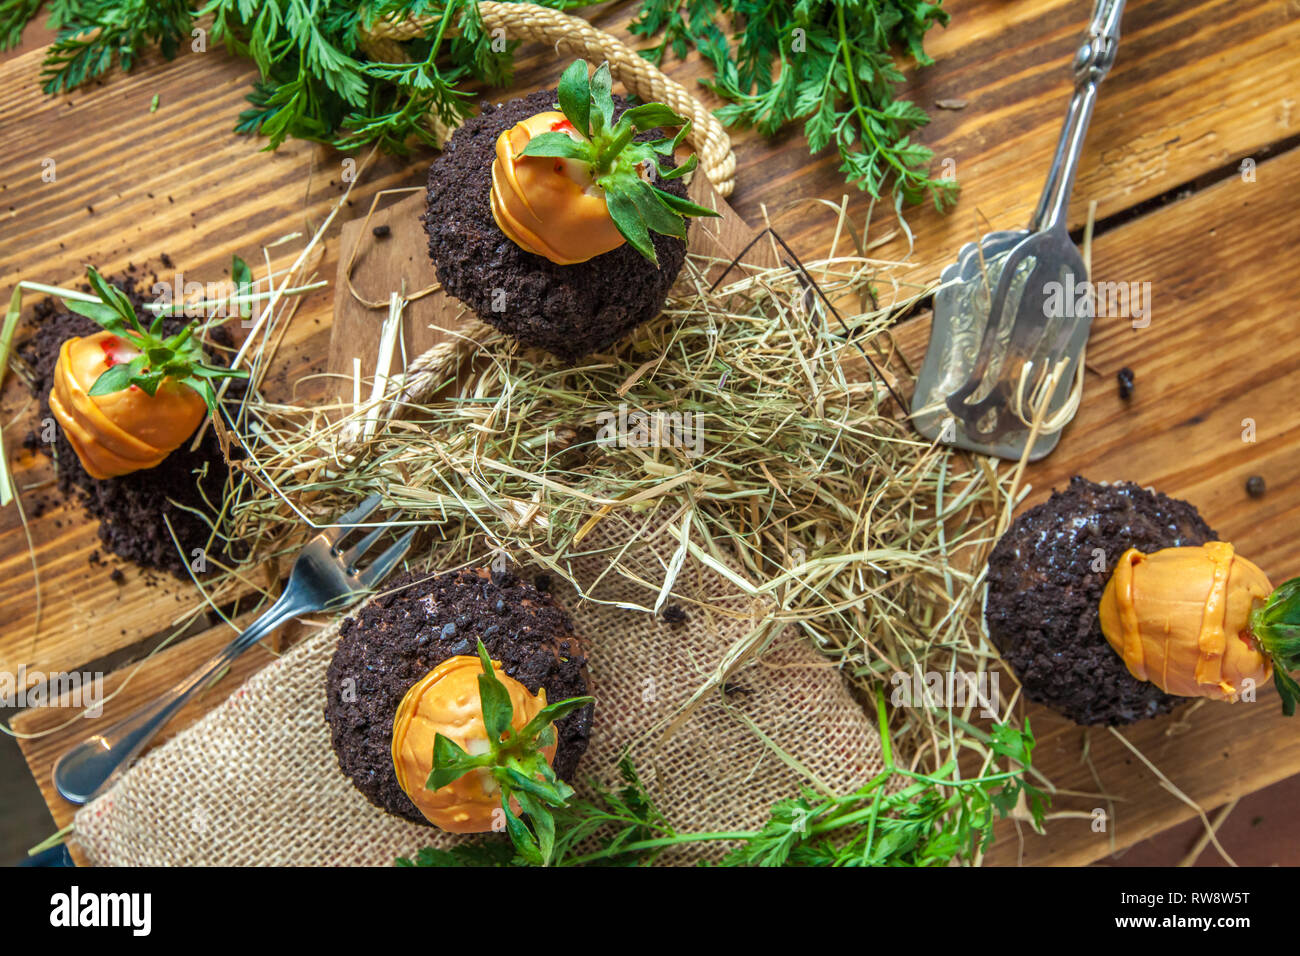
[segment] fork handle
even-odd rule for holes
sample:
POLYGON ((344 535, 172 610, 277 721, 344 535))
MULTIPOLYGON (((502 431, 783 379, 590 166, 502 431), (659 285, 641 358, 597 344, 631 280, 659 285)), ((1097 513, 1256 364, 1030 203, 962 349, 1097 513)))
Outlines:
POLYGON ((211 658, 190 675, 150 703, 72 748, 59 759, 53 771, 55 787, 65 799, 78 804, 86 803, 107 789, 184 704, 237 657, 283 623, 307 610, 286 591, 255 621, 223 650, 211 658))
POLYGON ((1029 226, 1031 233, 1064 227, 1068 205, 1099 86, 1115 61, 1119 39, 1120 26, 1125 0, 1096 0, 1092 19, 1083 43, 1078 48, 1073 64, 1075 87, 1054 155, 1052 166, 1037 208, 1029 226))

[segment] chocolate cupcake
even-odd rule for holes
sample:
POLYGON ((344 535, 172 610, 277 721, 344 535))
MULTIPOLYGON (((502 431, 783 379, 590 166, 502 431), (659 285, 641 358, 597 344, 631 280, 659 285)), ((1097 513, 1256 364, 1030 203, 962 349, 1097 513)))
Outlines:
POLYGON ((424 223, 432 261, 443 289, 469 306, 480 319, 529 345, 540 347, 568 361, 612 345, 634 327, 658 314, 685 259, 686 216, 717 215, 688 202, 681 174, 694 167, 695 157, 678 167, 671 155, 690 125, 661 103, 629 107, 625 99, 610 94, 608 66, 603 64, 589 80, 585 62, 577 61, 565 73, 558 90, 540 92, 496 106, 489 105, 455 132, 429 171, 424 223), (680 126, 679 134, 669 140, 660 133, 659 126, 680 126))
MULTIPOLYGON (((401 764, 402 741, 398 738, 411 718, 430 727, 441 719, 429 709, 430 698, 413 700, 441 678, 444 692, 453 684, 461 706, 472 693, 474 714, 465 708, 442 726, 463 727, 468 719, 480 720, 475 680, 484 672, 475 655, 480 640, 494 664, 495 676, 509 691, 516 718, 516 730, 545 705, 587 694, 586 661, 568 614, 549 596, 509 574, 490 573, 485 569, 429 577, 407 574, 394 578, 384 591, 342 624, 339 643, 328 669, 326 716, 339 766, 371 803, 398 816, 462 833, 486 829, 478 812, 491 813, 491 802, 478 792, 477 809, 453 819, 445 805, 432 806, 424 784, 429 768, 407 775, 404 789, 394 762, 401 764)), ((560 779, 571 780, 590 736, 594 706, 589 703, 555 722, 548 758, 560 779)))
POLYGON ((1122 555, 1131 548, 1148 553, 1175 547, 1197 546, 1219 538, 1191 504, 1126 483, 1100 484, 1075 476, 1066 490, 1054 492, 1049 500, 1021 514, 995 546, 989 560, 985 617, 990 637, 1022 683, 1027 698, 1046 705, 1078 723, 1120 725, 1169 712, 1179 700, 1150 682, 1136 679, 1103 633, 1098 609, 1107 584, 1122 555))

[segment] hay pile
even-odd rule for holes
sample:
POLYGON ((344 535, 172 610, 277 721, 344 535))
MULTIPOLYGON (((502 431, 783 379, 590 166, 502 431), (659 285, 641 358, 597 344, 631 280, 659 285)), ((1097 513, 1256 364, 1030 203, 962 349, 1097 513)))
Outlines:
MULTIPOLYGON (((324 524, 371 490, 403 510, 401 524, 426 527, 424 562, 443 571, 498 555, 570 580, 565 560, 599 522, 626 530, 627 541, 648 529, 673 535, 680 547, 661 580, 644 581, 648 600, 628 613, 659 613, 674 602, 673 581, 703 565, 721 571, 759 607, 750 630, 695 693, 696 701, 782 628, 793 624, 815 642, 866 700, 897 673, 982 674, 996 658, 980 623, 981 570, 1012 487, 989 460, 975 461, 917 437, 889 388, 910 392, 909 371, 896 354, 888 329, 928 291, 889 281, 890 264, 855 254, 769 270, 730 270, 713 286, 726 264, 693 255, 663 315, 616 348, 569 367, 539 353, 520 349, 484 327, 466 325, 464 343, 440 351, 384 383, 384 403, 307 408, 250 401, 238 429, 247 457, 229 509, 237 536, 253 545, 254 561, 290 561, 304 538, 304 520, 324 524)), ((985 753, 974 717, 982 705, 972 693, 959 708, 897 707, 890 718, 895 745, 916 769, 935 770, 965 749, 985 753)), ((633 576, 613 550, 608 573, 633 576)), ((1015 699, 997 706, 1006 719, 1015 699)), ((731 614, 720 606, 694 610, 731 614)))

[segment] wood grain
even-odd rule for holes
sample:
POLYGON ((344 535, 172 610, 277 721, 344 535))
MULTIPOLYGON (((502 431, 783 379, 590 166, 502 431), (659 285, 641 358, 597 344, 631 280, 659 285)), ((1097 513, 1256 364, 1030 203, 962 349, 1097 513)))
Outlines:
MULTIPOLYGON (((1294 150, 1261 165, 1254 184, 1233 178, 1104 235, 1095 245, 1095 270, 1130 281, 1151 282, 1151 325, 1135 330, 1126 319, 1098 320, 1090 340, 1088 362, 1094 369, 1083 406, 1057 451, 1029 471, 1034 504, 1077 472, 1098 481, 1133 480, 1191 501, 1220 535, 1265 569, 1275 584, 1300 574, 1300 552, 1291 529, 1300 526, 1300 411, 1293 399, 1300 391, 1300 342, 1294 334, 1294 271, 1278 265, 1300 239, 1300 208, 1292 185, 1300 174, 1300 153, 1294 150), (1120 399, 1114 376, 1123 365, 1134 369, 1137 386, 1130 401, 1120 399), (1261 500, 1246 495, 1245 479, 1253 473, 1265 477, 1268 490, 1261 500), (1243 441, 1244 420, 1256 422, 1254 441, 1243 441)), ((1255 704, 1204 704, 1188 717, 1184 711, 1121 731, 1192 799, 1209 809, 1293 774, 1300 768, 1300 739, 1270 686, 1255 704)), ((1118 833, 1093 834, 1087 820, 1057 820, 1047 837, 1026 837, 1024 860, 1035 863, 1084 863, 1109 852, 1108 835, 1124 847, 1193 814, 1192 809, 1159 787, 1155 778, 1110 732, 1091 730, 1091 758, 1107 791, 1117 797, 1118 833)), ((1094 792, 1098 789, 1080 758, 1084 731, 1036 707, 1029 713, 1042 742, 1034 762, 1062 788, 1094 792)), ((1105 803, 1062 797, 1057 809, 1091 810, 1105 803)), ((1003 841, 991 859, 1010 863, 1014 841, 1003 841)))
MULTIPOLYGON (((1095 278, 1152 282, 1153 322, 1142 331, 1098 321, 1091 341, 1086 402, 1057 452, 1030 471, 1034 502, 1076 470, 1098 479, 1129 477, 1192 500, 1218 529, 1279 579, 1300 572, 1300 552, 1286 531, 1296 523, 1300 421, 1287 399, 1300 383, 1289 304, 1300 202, 1292 190, 1300 165, 1293 151, 1259 165, 1254 184, 1230 175, 1232 166, 1300 133, 1300 10, 1294 2, 1130 0, 1117 66, 1102 89, 1071 211, 1076 225, 1094 198, 1104 225, 1095 247, 1095 278), (1127 407, 1115 395, 1112 376, 1124 364, 1137 371, 1137 393, 1127 407), (1222 182, 1149 210, 1140 203, 1219 177, 1222 182), (1260 502, 1245 498, 1241 483, 1252 472, 1266 476, 1270 491, 1260 502), (1239 439, 1245 417, 1258 424, 1254 444, 1239 439)), ((269 155, 260 142, 228 133, 253 73, 220 51, 152 63, 64 98, 46 98, 37 85, 41 51, 29 50, 0 63, 0 281, 73 282, 89 261, 110 273, 169 254, 189 279, 218 280, 236 251, 254 264, 263 246, 292 231, 310 234, 342 192, 342 156, 295 142, 269 155), (56 160, 57 181, 41 181, 44 159, 56 160)), ((908 214, 916 239, 906 274, 928 281, 962 244, 990 228, 1022 225, 1036 201, 1068 98, 1068 63, 1090 8, 1089 0, 950 0, 954 23, 928 42, 937 65, 912 76, 909 94, 935 117, 919 137, 956 164, 963 200, 948 217, 923 208, 908 214), (962 110, 935 110, 935 101, 966 99, 962 110)), ((129 564, 88 565, 98 540, 75 506, 55 502, 30 526, 42 580, 43 613, 38 634, 26 537, 13 508, 0 516, 0 666, 71 670, 163 631, 196 599, 190 584, 166 581, 149 588, 129 564), (115 567, 127 576, 120 588, 108 576, 115 567)), ((1187 793, 1209 807, 1300 770, 1300 756, 1279 731, 1270 695, 1254 707, 1201 707, 1183 725, 1168 717, 1125 732, 1187 793)), ((735 136, 739 167, 731 206, 752 225, 771 216, 804 259, 828 252, 835 213, 797 199, 847 200, 853 222, 866 226, 868 200, 844 186, 830 154, 810 159, 795 132, 767 142, 744 130, 735 136)), ((1190 815, 1108 732, 1090 732, 1092 759, 1106 789, 1122 797, 1114 839, 1121 847, 1190 815)), ((331 307, 339 292, 331 288, 304 300, 279 352, 267 395, 316 402, 338 387, 327 377, 331 307)), ((1097 789, 1079 755, 1083 731, 1032 708, 1040 767, 1063 789, 1097 789)), ((29 505, 50 477, 48 461, 13 448, 33 422, 31 402, 13 377, 0 399, 10 453, 29 505)), ((1110 843, 1076 820, 1060 820, 1046 837, 1026 837, 1025 861, 1081 863, 1109 853, 1110 843)), ((428 154, 403 162, 380 160, 355 188, 347 217, 362 214, 379 189, 422 184, 428 154)), ((213 628, 148 661, 157 689, 173 681, 228 638, 225 628, 213 628)), ((516 75, 518 93, 552 83, 561 67, 547 51, 527 48, 516 75)), ((47 793, 51 760, 77 735, 29 742, 25 753, 47 793)), ((914 360, 924 348, 928 320, 921 316, 898 330, 898 343, 914 360)), ((621 34, 633 7, 623 2, 592 10, 593 23, 621 34)), ((706 72, 694 54, 665 68, 689 86, 706 72)), ((340 241, 337 227, 330 232, 319 275, 336 276, 340 241)), ((1020 845, 1005 831, 992 861, 1016 862, 1020 845)), ((33 711, 15 722, 24 729, 43 726, 56 711, 33 711)), ((114 705, 145 697, 144 671, 114 705)), ((870 235, 894 230, 890 217, 877 209, 870 235)), ((1070 797, 1057 807, 1087 810, 1099 804, 1070 797)), ((51 797, 56 820, 67 820, 70 808, 51 797)), ((878 255, 901 255, 901 235, 878 255)))

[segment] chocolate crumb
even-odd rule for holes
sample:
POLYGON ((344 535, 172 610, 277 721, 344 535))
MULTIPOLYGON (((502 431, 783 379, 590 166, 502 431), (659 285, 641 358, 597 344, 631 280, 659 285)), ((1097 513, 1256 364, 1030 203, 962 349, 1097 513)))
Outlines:
POLYGON ((1252 475, 1247 480, 1245 484, 1245 488, 1249 496, 1256 499, 1262 498, 1266 491, 1266 484, 1264 478, 1258 475, 1252 475))
POLYGON ((1120 399, 1128 401, 1134 392, 1135 380, 1134 372, 1129 367, 1123 367, 1117 374, 1117 380, 1120 399))

